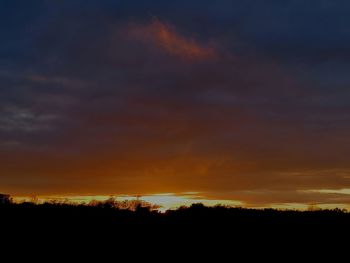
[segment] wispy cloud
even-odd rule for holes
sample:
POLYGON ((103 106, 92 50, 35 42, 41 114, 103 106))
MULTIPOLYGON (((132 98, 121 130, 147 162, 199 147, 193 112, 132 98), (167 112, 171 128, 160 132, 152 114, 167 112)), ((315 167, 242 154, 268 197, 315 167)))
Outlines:
POLYGON ((0 131, 11 132, 29 132, 29 133, 33 132, 49 130, 53 128, 53 125, 58 116, 50 114, 46 114, 36 113, 26 108, 22 108, 14 106, 8 106, 3 109, 0 113, 0 131))
POLYGON ((196 40, 192 37, 186 37, 182 35, 172 26, 159 20, 154 20, 153 22, 144 25, 140 24, 133 24, 129 25, 128 30, 128 36, 137 40, 142 41, 153 45, 157 48, 164 52, 168 53, 168 54, 190 62, 196 62, 214 59, 218 56, 218 54, 214 47, 209 43, 203 44, 196 40))

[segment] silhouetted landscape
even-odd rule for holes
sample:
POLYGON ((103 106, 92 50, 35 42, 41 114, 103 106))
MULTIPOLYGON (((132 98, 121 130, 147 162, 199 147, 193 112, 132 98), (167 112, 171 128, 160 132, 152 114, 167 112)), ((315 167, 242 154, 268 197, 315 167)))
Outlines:
POLYGON ((111 199, 104 201, 94 201, 87 204, 78 204, 54 201, 38 204, 30 202, 16 203, 12 202, 11 197, 6 195, 1 195, 0 210, 2 225, 13 226, 20 229, 43 228, 50 232, 60 229, 83 229, 87 227, 90 231, 115 231, 120 232, 126 230, 152 231, 161 229, 169 231, 175 230, 180 228, 185 229, 208 231, 214 230, 216 231, 233 232, 237 234, 258 232, 281 233, 291 233, 295 230, 311 233, 326 233, 327 231, 336 233, 338 229, 346 230, 350 224, 350 213, 342 209, 301 211, 293 210, 259 209, 251 209, 236 207, 221 206, 207 207, 200 203, 189 206, 163 212, 158 211, 158 206, 150 204, 141 200, 125 201, 118 201, 111 199))
POLYGON ((196 259, 206 258, 209 252, 218 260, 230 256, 234 259, 243 255, 245 259, 258 257, 263 258, 278 251, 297 258, 302 252, 312 256, 315 250, 319 257, 324 252, 337 251, 347 244, 340 237, 346 237, 349 232, 350 220, 350 213, 339 209, 327 210, 302 211, 266 209, 251 209, 221 206, 207 207, 199 203, 186 207, 160 212, 154 206, 139 200, 130 203, 111 200, 86 204, 72 204, 54 201, 41 204, 27 202, 15 204, 10 199, 0 205, 0 219, 2 239, 6 241, 6 246, 13 247, 18 243, 23 247, 29 247, 31 252, 36 255, 37 249, 43 247, 52 253, 62 253, 66 255, 72 252, 81 256, 88 257, 93 253, 97 254, 99 258, 108 256, 112 253, 122 253, 131 252, 129 257, 152 258, 152 253, 163 253, 168 256, 174 254, 178 257, 183 257, 189 253, 196 259), (127 209, 119 206, 130 205, 127 209))

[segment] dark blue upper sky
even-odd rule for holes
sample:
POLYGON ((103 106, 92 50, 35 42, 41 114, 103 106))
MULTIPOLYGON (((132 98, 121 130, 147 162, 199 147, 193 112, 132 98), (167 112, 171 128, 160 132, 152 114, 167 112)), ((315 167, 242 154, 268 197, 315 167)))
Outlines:
POLYGON ((192 191, 206 192, 208 197, 240 199, 251 205, 261 200, 263 204, 296 202, 347 203, 347 196, 318 196, 300 191, 350 188, 349 142, 350 128, 350 76, 348 72, 350 60, 350 2, 341 0, 235 1, 231 0, 127 1, 100 0, 50 1, 46 0, 28 1, 0 1, 0 158, 0 189, 17 194, 40 193, 142 193, 192 191), (252 191, 252 197, 247 196, 245 191, 252 191))

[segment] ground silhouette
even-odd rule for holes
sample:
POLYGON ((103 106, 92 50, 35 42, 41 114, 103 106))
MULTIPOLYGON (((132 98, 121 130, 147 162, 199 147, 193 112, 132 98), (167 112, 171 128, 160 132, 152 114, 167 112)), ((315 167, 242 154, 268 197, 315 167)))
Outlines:
POLYGON ((324 258, 326 252, 334 261, 341 251, 347 251, 346 242, 341 241, 349 235, 350 213, 341 209, 304 211, 285 211, 270 209, 249 209, 223 206, 207 207, 202 204, 196 204, 162 213, 158 211, 157 207, 138 200, 130 202, 118 202, 113 199, 102 202, 92 202, 88 204, 75 204, 55 201, 39 204, 29 202, 13 203, 11 197, 4 195, 0 207, 0 223, 1 239, 6 244, 1 246, 1 252, 14 248, 11 258, 22 253, 26 258, 31 253, 35 259, 40 255, 50 260, 60 255, 63 262, 70 260, 73 253, 81 262, 84 258, 91 259, 93 254, 99 263, 112 257, 118 259, 126 255, 129 260, 138 258, 143 261, 153 261, 157 258, 162 260, 184 262, 192 258, 195 262, 211 258, 215 262, 224 262, 228 259, 233 262, 252 261, 257 259, 270 262, 273 257, 279 261, 309 259, 315 261, 316 257, 324 258))
POLYGON ((337 251, 346 244, 341 241, 349 234, 350 215, 347 211, 338 209, 328 210, 298 211, 286 211, 271 209, 251 209, 221 206, 207 207, 202 204, 194 204, 189 207, 181 207, 175 210, 169 210, 163 213, 158 211, 158 207, 139 200, 128 202, 121 202, 111 199, 101 202, 92 202, 88 204, 77 204, 55 201, 39 204, 28 202, 14 203, 9 195, 3 195, 0 204, 0 221, 1 239, 10 247, 15 247, 19 244, 29 246, 32 253, 43 247, 52 254, 70 251, 77 253, 82 252, 87 258, 94 250, 100 256, 112 253, 126 251, 134 251, 129 255, 143 257, 161 250, 168 256, 174 254, 181 255, 183 262, 184 254, 190 253, 196 257, 206 259, 206 253, 210 252, 215 255, 216 259, 229 256, 237 258, 243 255, 246 259, 253 259, 258 250, 260 259, 265 254, 270 255, 282 250, 289 257, 294 254, 296 250, 309 253, 312 248, 316 248, 317 253, 329 251, 331 246, 337 251), (35 244, 41 244, 39 248, 35 244))
POLYGON ((31 226, 38 228, 55 229, 71 227, 76 228, 88 227, 90 229, 97 228, 112 231, 116 229, 120 230, 129 227, 133 229, 157 229, 161 228, 169 230, 179 228, 201 229, 239 233, 243 231, 248 232, 260 231, 273 232, 292 232, 297 229, 309 232, 326 231, 334 231, 347 229, 350 225, 350 214, 345 210, 338 209, 301 211, 294 210, 252 209, 237 207, 219 206, 207 207, 202 204, 194 204, 188 207, 181 207, 175 210, 170 210, 163 212, 157 211, 159 207, 140 200, 122 202, 111 199, 104 201, 94 201, 88 204, 77 204, 65 202, 54 201, 38 204, 30 202, 14 203, 9 195, 0 195, 0 224, 8 226, 26 227, 31 226))

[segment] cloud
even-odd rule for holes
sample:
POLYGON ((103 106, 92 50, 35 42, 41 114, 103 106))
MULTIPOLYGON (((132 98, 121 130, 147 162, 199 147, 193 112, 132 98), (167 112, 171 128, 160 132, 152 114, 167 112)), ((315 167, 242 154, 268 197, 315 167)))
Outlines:
MULTIPOLYGON (((240 200, 250 205, 290 202, 310 202, 319 198, 321 202, 331 202, 318 194, 312 197, 299 193, 310 189, 329 189, 350 186, 349 178, 344 173, 349 170, 349 132, 347 103, 343 87, 335 86, 332 95, 313 79, 300 77, 285 61, 276 61, 264 52, 250 52, 249 46, 245 49, 237 48, 236 43, 249 43, 244 34, 236 34, 231 12, 224 10, 228 18, 206 25, 204 29, 191 17, 154 20, 113 15, 90 10, 87 16, 76 16, 75 9, 62 15, 50 16, 50 22, 41 27, 37 26, 36 34, 32 36, 30 46, 17 51, 21 54, 9 69, 0 63, 1 105, 11 105, 10 109, 2 106, 0 116, 0 190, 12 193, 62 194, 67 192, 81 194, 106 194, 202 192, 207 198, 240 200), (339 97, 343 99, 339 107, 339 97)), ((306 65, 303 69, 306 75, 312 71, 306 65)), ((13 46, 6 37, 7 46, 13 46)), ((207 22, 214 18, 204 17, 207 22)))
POLYGON ((337 207, 345 205, 346 207, 350 202, 350 194, 334 193, 327 193, 317 192, 301 191, 297 190, 291 191, 262 190, 260 191, 242 191, 232 192, 225 195, 220 196, 220 199, 224 198, 228 198, 230 200, 242 200, 245 206, 252 207, 280 207, 291 208, 301 206, 302 208, 303 204, 305 208, 310 205, 329 205, 329 207, 337 207))
POLYGON ((144 42, 150 44, 168 54, 172 56, 177 57, 183 60, 192 62, 196 62, 215 59, 218 55, 216 50, 209 44, 205 45, 201 44, 197 41, 192 38, 185 37, 177 32, 175 28, 159 20, 154 20, 153 22, 145 25, 141 25, 133 24, 129 26, 128 30, 128 34, 130 38, 144 42))
POLYGON ((37 114, 28 109, 23 108, 19 108, 15 106, 8 106, 3 109, 0 113, 0 131, 5 132, 32 132, 43 131, 51 129, 53 124, 58 117, 58 116, 46 114, 37 114))

